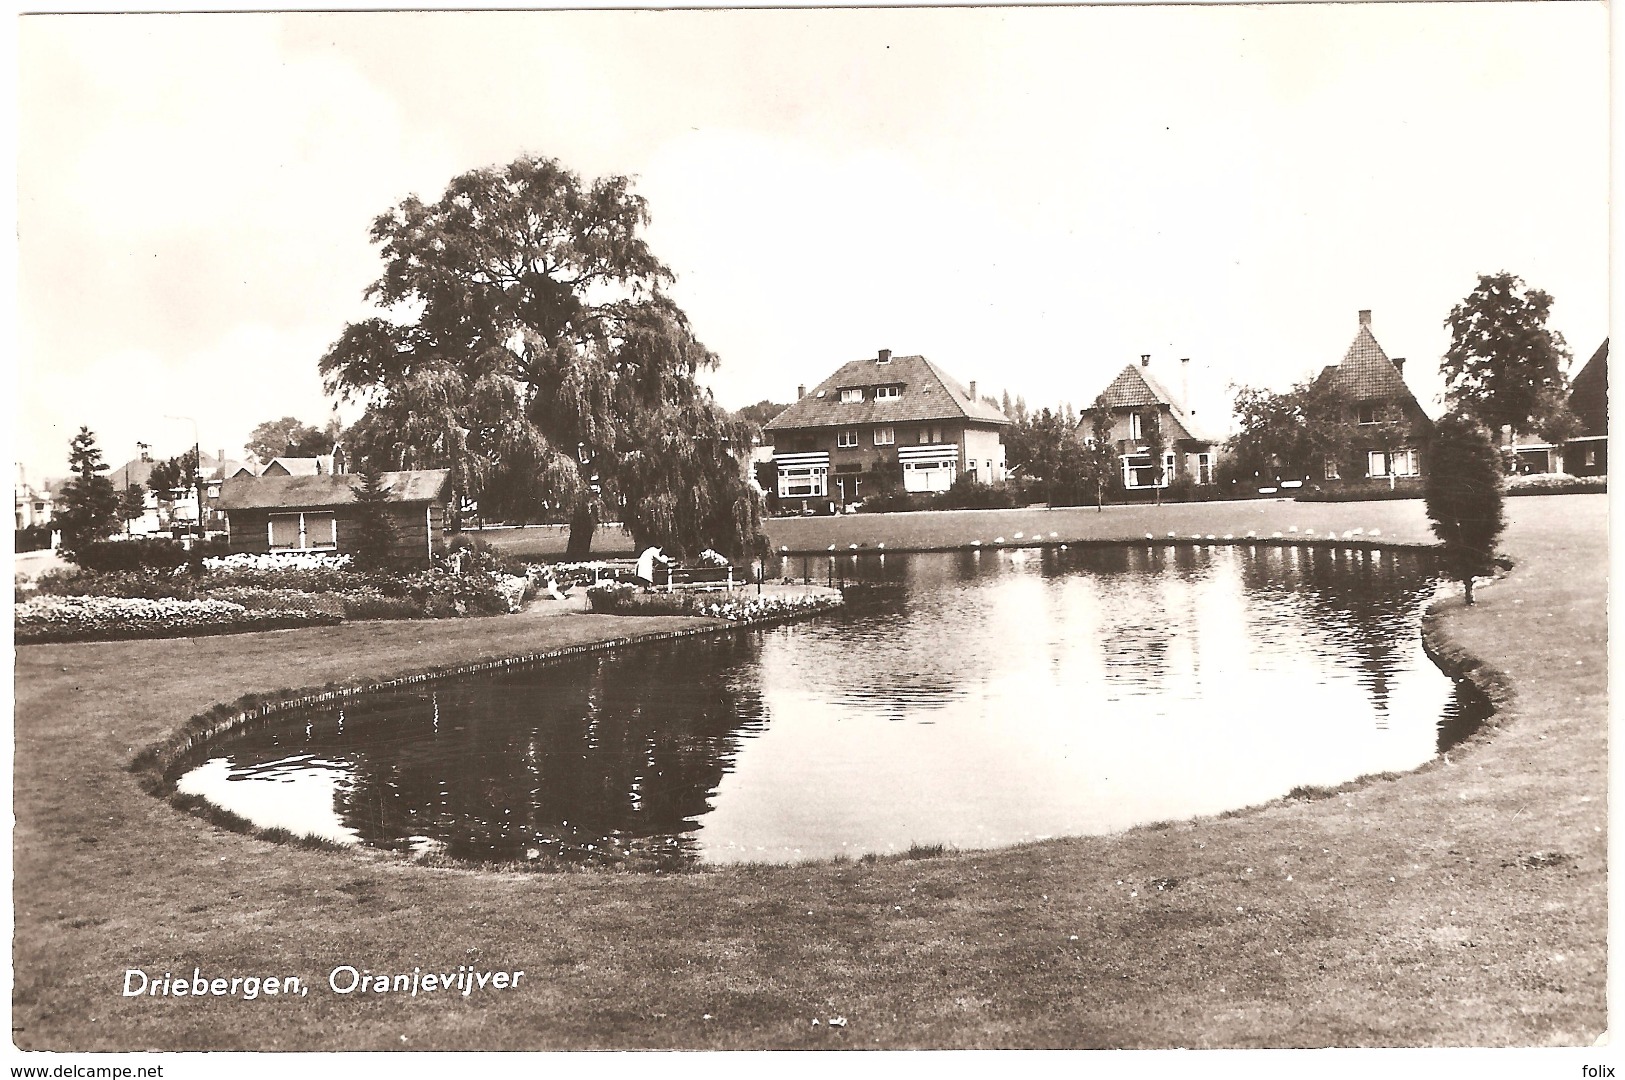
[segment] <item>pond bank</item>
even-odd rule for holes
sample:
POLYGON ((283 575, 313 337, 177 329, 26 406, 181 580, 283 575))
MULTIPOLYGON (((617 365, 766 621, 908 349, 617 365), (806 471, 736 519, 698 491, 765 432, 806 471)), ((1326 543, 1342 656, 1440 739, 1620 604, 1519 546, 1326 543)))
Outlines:
POLYGON ((1450 640, 1505 672, 1517 695, 1494 738, 1452 755, 1452 763, 1309 802, 1285 801, 1229 816, 993 851, 657 876, 605 872, 534 875, 424 869, 391 857, 279 847, 210 826, 142 793, 124 768, 135 752, 217 702, 288 685, 383 680, 405 672, 677 626, 673 620, 597 617, 360 624, 226 638, 24 647, 16 650, 14 1042, 25 1049, 414 1049, 1432 1045, 1589 1044, 1606 1025, 1606 497, 1564 496, 1509 503, 1506 544, 1518 567, 1469 609, 1447 602, 1437 615, 1450 640), (458 1009, 330 994, 326 974, 340 963, 398 972, 448 962, 527 969, 527 989, 458 1009), (307 998, 267 1000, 122 998, 124 968, 216 973, 298 975, 313 987, 307 998), (840 1014, 847 1027, 810 1024, 840 1014))
POLYGON ((939 551, 981 546, 1043 546, 1144 541, 1148 534, 1157 542, 1186 543, 1229 535, 1244 542, 1249 531, 1266 540, 1279 531, 1283 541, 1324 542, 1359 529, 1358 543, 1367 544, 1374 529, 1382 545, 1432 545, 1434 541, 1420 500, 1311 504, 1269 499, 1225 502, 1084 507, 915 512, 770 519, 765 523, 772 551, 797 555, 827 553, 832 544, 838 553, 890 551, 939 551))

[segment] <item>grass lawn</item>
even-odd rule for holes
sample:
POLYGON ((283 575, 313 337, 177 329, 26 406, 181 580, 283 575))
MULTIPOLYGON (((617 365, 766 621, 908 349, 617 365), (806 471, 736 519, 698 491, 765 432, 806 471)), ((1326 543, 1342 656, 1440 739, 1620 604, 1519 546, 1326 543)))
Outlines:
MULTIPOLYGON (((825 551, 832 543, 843 549, 852 544, 871 547, 884 544, 888 550, 926 550, 960 547, 977 540, 988 545, 1001 536, 1012 542, 1016 532, 1062 542, 1143 539, 1147 532, 1164 539, 1170 530, 1185 538, 1192 533, 1244 536, 1249 529, 1266 536, 1275 531, 1313 529, 1318 537, 1334 531, 1380 529, 1386 539, 1402 542, 1433 543, 1420 500, 1359 503, 1299 503, 1281 498, 1226 502, 1074 508, 912 512, 767 519, 765 525, 773 551, 786 548, 795 553, 825 551)), ((557 560, 563 557, 569 533, 565 525, 488 529, 476 535, 518 558, 557 560)), ((633 542, 617 523, 596 529, 591 554, 598 558, 635 556, 633 542)))
POLYGON ((1264 536, 1277 532, 1314 530, 1316 537, 1334 531, 1380 529, 1386 541, 1433 543, 1421 500, 1356 503, 1299 503, 1289 500, 1258 500, 1158 505, 1144 504, 1081 508, 935 511, 769 519, 766 527, 774 551, 787 547, 793 553, 825 551, 831 543, 844 550, 853 544, 874 548, 883 543, 888 550, 925 550, 960 547, 977 540, 988 545, 1001 536, 1011 543, 1019 531, 1026 538, 1042 536, 1046 542, 1106 541, 1144 538, 1147 533, 1164 539, 1171 530, 1184 539, 1194 533, 1243 536, 1251 529, 1264 536))
MULTIPOLYGON (((216 638, 21 647, 16 660, 13 1039, 22 1049, 390 1049, 1279 1046, 1589 1044, 1606 1028, 1606 495, 1510 500, 1506 547, 1519 565, 1469 609, 1447 602, 1440 618, 1449 636, 1505 671, 1519 697, 1493 734, 1418 772, 1310 801, 1280 802, 1238 814, 992 851, 650 876, 603 871, 533 874, 424 868, 384 855, 282 847, 216 828, 141 792, 124 766, 136 751, 215 703, 254 691, 374 678, 675 624, 594 616, 361 624, 216 638), (326 974, 338 964, 391 973, 465 965, 526 972, 520 988, 461 996, 334 995, 326 974), (299 976, 313 987, 306 998, 123 998, 125 968, 181 974, 299 976)), ((1293 505, 1300 528, 1376 522, 1386 535, 1412 503, 1293 505)), ((1128 510, 1209 532, 1233 531, 1252 503, 1128 510)), ((845 528, 877 520, 855 517, 814 523, 845 528)))

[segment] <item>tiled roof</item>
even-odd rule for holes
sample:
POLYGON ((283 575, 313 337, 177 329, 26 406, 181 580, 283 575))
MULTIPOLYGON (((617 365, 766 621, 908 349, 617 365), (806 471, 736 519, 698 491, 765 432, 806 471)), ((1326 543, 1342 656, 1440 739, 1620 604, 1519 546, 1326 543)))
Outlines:
POLYGON ((1368 324, 1362 323, 1341 364, 1328 366, 1321 374, 1320 381, 1328 381, 1355 402, 1378 400, 1414 399, 1401 374, 1376 340, 1368 324))
MULTIPOLYGON (((1164 436, 1170 440, 1185 439, 1209 442, 1206 435, 1197 429, 1181 407, 1145 366, 1130 364, 1108 385, 1103 395, 1109 408, 1135 408, 1155 405, 1168 406, 1177 430, 1168 432, 1164 436)), ((1081 416, 1086 418, 1093 412, 1092 408, 1083 410, 1081 416)))
POLYGON ((1581 421, 1589 435, 1604 435, 1608 433, 1607 414, 1608 392, 1608 361, 1609 343, 1606 337, 1601 345, 1571 382, 1570 406, 1581 421))
MULTIPOLYGON (((356 501, 354 490, 362 482, 359 474, 239 477, 228 478, 223 484, 220 505, 224 509, 320 508, 351 504, 356 501)), ((385 472, 380 475, 392 503, 436 502, 444 497, 449 481, 449 469, 385 472)))
POLYGON ((848 363, 765 425, 766 432, 865 424, 964 419, 999 425, 1012 423, 998 408, 982 400, 971 401, 967 389, 923 356, 897 356, 884 364, 873 358, 848 363), (875 400, 873 390, 874 386, 901 384, 901 397, 875 400), (838 392, 842 389, 865 388, 863 401, 842 403, 838 392))
POLYGON ((276 457, 264 467, 268 470, 278 465, 286 469, 288 474, 294 476, 303 476, 316 475, 323 471, 323 459, 316 457, 276 457))

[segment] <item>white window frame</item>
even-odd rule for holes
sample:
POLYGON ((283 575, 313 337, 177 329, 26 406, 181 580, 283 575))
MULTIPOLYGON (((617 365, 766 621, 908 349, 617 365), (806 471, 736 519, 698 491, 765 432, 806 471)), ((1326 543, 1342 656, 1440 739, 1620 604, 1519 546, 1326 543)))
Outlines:
POLYGON ((855 403, 864 401, 864 394, 862 388, 846 388, 839 391, 839 399, 841 403, 855 403))
POLYGON ((305 551, 336 550, 336 514, 332 511, 311 511, 307 512, 277 513, 269 514, 267 522, 267 539, 269 551, 305 551), (278 546, 275 541, 274 521, 298 519, 298 539, 295 545, 278 546), (320 523, 322 519, 326 519, 328 541, 321 543, 310 543, 311 525, 320 523))
POLYGON ((1391 471, 1393 476, 1414 476, 1418 474, 1417 467, 1416 452, 1414 448, 1404 448, 1394 452, 1391 456, 1391 471))
POLYGON ((1374 425, 1379 422, 1377 405, 1370 403, 1365 403, 1357 406, 1357 419, 1359 425, 1374 425))
POLYGON ((891 426, 873 428, 873 445, 878 446, 890 446, 895 444, 895 429, 891 426))
POLYGON ((1387 457, 1382 451, 1368 451, 1367 472, 1368 477, 1375 478, 1383 478, 1389 475, 1387 457))
POLYGON ((875 400, 895 399, 899 399, 902 393, 902 389, 901 385, 882 385, 875 388, 875 400))
POLYGON ((1340 479, 1338 464, 1333 458, 1326 458, 1323 463, 1324 478, 1328 480, 1336 480, 1340 479))
POLYGON ((1153 467, 1151 456, 1146 453, 1121 455, 1124 488, 1128 490, 1148 490, 1167 487, 1170 474, 1165 467, 1161 483, 1140 484, 1135 482, 1135 474, 1142 470, 1150 471, 1153 467))
POLYGON ((780 498, 826 498, 828 468, 824 466, 809 466, 805 467, 787 468, 781 467, 778 472, 778 493, 780 498))
POLYGON ((851 429, 843 429, 838 433, 836 446, 839 448, 855 448, 858 444, 858 431, 855 427, 851 429))
POLYGON ((1207 485, 1213 483, 1212 456, 1210 452, 1198 452, 1197 457, 1197 474, 1196 481, 1198 485, 1207 485))
POLYGON ((1131 440, 1138 441, 1143 438, 1143 423, 1141 415, 1137 410, 1129 414, 1129 436, 1131 440))

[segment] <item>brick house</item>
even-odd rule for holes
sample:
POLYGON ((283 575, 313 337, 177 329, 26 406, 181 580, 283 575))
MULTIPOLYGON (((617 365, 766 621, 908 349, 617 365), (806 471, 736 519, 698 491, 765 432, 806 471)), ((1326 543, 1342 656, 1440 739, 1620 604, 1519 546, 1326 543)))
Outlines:
POLYGON ((1566 471, 1573 475, 1587 476, 1606 475, 1608 440, 1608 340, 1606 339, 1571 382, 1570 408, 1582 425, 1582 434, 1564 443, 1563 458, 1566 471))
MULTIPOLYGON (((1177 402, 1150 370, 1150 354, 1142 354, 1139 365, 1128 364, 1104 390, 1105 403, 1112 418, 1111 440, 1115 446, 1120 464, 1119 478, 1127 491, 1140 491, 1166 487, 1177 478, 1204 485, 1213 483, 1217 458, 1216 442, 1196 426, 1182 400, 1177 402), (1165 447, 1162 476, 1159 483, 1145 438, 1149 417, 1153 412, 1157 416, 1165 447)), ((1091 437, 1095 415, 1094 403, 1080 412, 1077 431, 1083 438, 1091 437)), ((1182 385, 1189 361, 1181 359, 1182 385)))
POLYGON ((800 386, 797 401, 766 424, 763 432, 772 444, 778 503, 785 508, 841 508, 891 486, 909 492, 945 491, 961 476, 992 484, 1005 479, 1002 429, 1012 423, 997 406, 977 397, 975 381, 964 387, 923 356, 893 356, 890 350, 880 350, 876 357, 847 363, 808 393, 800 386))
MULTIPOLYGON (((356 549, 360 520, 354 488, 362 482, 359 474, 233 476, 223 481, 220 507, 226 512, 230 553, 310 552, 353 553, 356 549)), ((381 473, 394 539, 394 561, 404 566, 430 564, 433 555, 444 549, 444 510, 450 498, 450 471, 443 469, 381 473)))
POLYGON ((1317 386, 1339 391, 1349 404, 1349 418, 1355 425, 1354 445, 1347 461, 1324 461, 1324 480, 1387 479, 1424 476, 1434 426, 1403 379, 1404 358, 1389 358, 1371 332, 1371 310, 1360 310, 1358 330, 1341 363, 1326 366, 1317 379, 1317 386))

